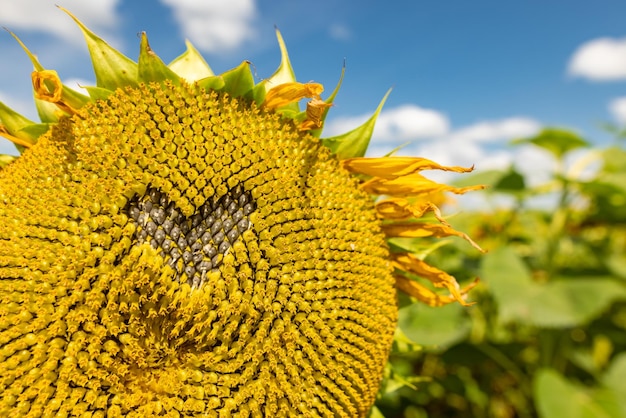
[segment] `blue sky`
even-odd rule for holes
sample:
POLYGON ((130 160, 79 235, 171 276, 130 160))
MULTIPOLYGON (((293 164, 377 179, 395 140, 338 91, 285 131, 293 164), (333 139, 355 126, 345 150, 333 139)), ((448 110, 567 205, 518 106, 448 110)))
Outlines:
MULTIPOLYGON (((152 47, 167 63, 184 51, 184 38, 188 38, 202 51, 215 72, 225 71, 246 59, 253 63, 259 78, 270 76, 280 59, 273 28, 277 25, 286 41, 299 80, 322 82, 330 93, 346 59, 347 71, 342 90, 328 119, 325 132, 330 135, 354 126, 372 112, 388 88, 394 87, 372 141, 372 155, 378 155, 410 140, 403 153, 427 157, 446 164, 475 164, 479 170, 515 164, 522 171, 537 173, 551 168, 550 159, 533 149, 512 149, 506 145, 511 138, 531 135, 543 126, 569 127, 600 146, 612 139, 596 126, 602 122, 626 123, 626 3, 622 0, 531 0, 520 2, 493 0, 388 1, 322 0, 311 2, 288 0, 265 1, 245 0, 132 0, 0 0, 0 24, 16 33, 47 68, 56 69, 64 80, 94 83, 82 37, 69 18, 53 6, 58 3, 74 12, 76 16, 135 60, 138 54, 139 32, 146 30, 152 47)), ((30 81, 31 64, 7 32, 0 34, 0 100, 34 118, 30 81)), ((2 142, 0 152, 10 152, 11 145, 2 142)))

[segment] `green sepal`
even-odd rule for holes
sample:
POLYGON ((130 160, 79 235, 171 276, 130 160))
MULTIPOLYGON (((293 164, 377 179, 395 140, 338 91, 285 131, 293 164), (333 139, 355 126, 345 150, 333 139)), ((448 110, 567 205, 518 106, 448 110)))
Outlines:
POLYGON ((180 85, 180 77, 166 65, 150 47, 146 33, 142 31, 140 46, 140 53, 138 61, 138 80, 144 82, 162 82, 166 80, 170 80, 176 85, 180 85))
MULTIPOLYGON (((345 73, 345 61, 341 73, 340 78, 335 88, 329 97, 324 102, 328 104, 333 104, 342 84, 345 73)), ((317 138, 321 136, 323 129, 323 124, 321 128, 309 131, 310 134, 317 138)), ((330 109, 330 106, 325 109, 324 110, 321 118, 320 119, 322 123, 324 122, 330 109)))
MULTIPOLYGON (((296 77, 290 61, 287 48, 283 38, 277 27, 275 31, 281 54, 281 60, 280 64, 273 74, 268 78, 263 80, 255 87, 254 98, 258 106, 264 102, 265 95, 268 91, 277 86, 285 83, 296 82, 296 77)), ((300 110, 298 101, 282 107, 284 109, 288 109, 298 113, 300 110)))
POLYGON ((169 69, 175 72, 179 76, 190 82, 192 82, 206 78, 214 75, 214 73, 203 57, 191 43, 190 41, 185 40, 187 50, 182 54, 176 58, 168 65, 169 69))
POLYGON ((16 40, 25 52, 31 61, 36 71, 41 71, 45 70, 45 69, 39 62, 35 55, 30 52, 30 51, 17 35, 12 32, 9 31, 10 35, 16 40))
POLYGON ((62 101, 66 104, 70 106, 74 109, 79 109, 88 103, 92 102, 91 98, 63 84, 62 93, 62 101))
POLYGON ((225 85, 225 81, 221 75, 217 75, 215 76, 211 76, 197 81, 197 84, 202 88, 206 90, 210 90, 221 91, 225 85))
POLYGON ((220 75, 224 82, 224 86, 220 90, 228 93, 234 97, 251 98, 252 93, 255 85, 253 75, 250 69, 250 61, 244 61, 237 67, 225 72, 220 75))
MULTIPOLYGON (((27 127, 36 123, 16 112, 0 101, 0 122, 7 131, 12 135, 21 139, 23 139, 33 144, 37 142, 38 136, 34 136, 28 132, 22 131, 27 127)), ((23 146, 15 145, 19 152, 22 154, 25 149, 23 146)))
POLYGON ((13 161, 18 158, 18 157, 11 155, 4 154, 0 154, 0 169, 3 168, 9 164, 13 161))
POLYGON ((92 86, 85 86, 84 88, 87 90, 92 101, 101 100, 105 100, 114 92, 112 91, 104 88, 92 86))
POLYGON ((0 121, 10 134, 28 140, 32 140, 32 144, 36 143, 36 138, 32 137, 25 137, 18 134, 19 131, 28 126, 36 123, 34 122, 10 108, 0 101, 0 121))
POLYGON ((79 20, 66 9, 59 7, 73 19, 80 28, 86 40, 87 46, 90 53, 96 79, 97 86, 113 91, 118 87, 138 85, 138 65, 132 60, 113 48, 83 25, 79 20))
POLYGON ((373 115, 362 125, 348 132, 337 136, 321 139, 323 145, 327 146, 340 160, 351 158, 364 156, 367 150, 374 128, 377 119, 383 107, 383 106, 391 91, 390 88, 381 101, 373 115))
MULTIPOLYGON (((58 113, 61 109, 54 103, 45 100, 39 99, 35 97, 35 103, 40 120, 45 123, 53 123, 59 121, 58 113)), ((88 96, 82 94, 62 84, 62 95, 60 100, 74 109, 79 109, 88 103, 92 102, 92 99, 88 96)), ((48 85, 49 81, 45 83, 48 85)))
POLYGON ((45 123, 34 123, 23 128, 19 130, 19 132, 31 137, 35 138, 35 142, 51 128, 51 124, 45 123))
POLYGON ((57 123, 59 119, 58 115, 59 109, 55 104, 50 102, 35 98, 34 99, 36 108, 38 115, 40 119, 43 123, 57 123))
MULTIPOLYGON (((64 85, 63 84, 62 93, 62 101, 75 109, 79 109, 87 103, 91 101, 89 97, 82 94, 64 85)), ((53 104, 54 108, 48 105, 42 105, 42 103, 49 103, 35 98, 38 114, 43 122, 55 122, 59 119, 54 114, 58 108, 53 104)), ((40 72, 45 70, 45 67, 40 63, 36 57, 14 33, 8 32, 13 36, 23 49, 31 61, 35 70, 40 72)), ((49 82, 45 82, 46 86, 53 87, 49 82)))

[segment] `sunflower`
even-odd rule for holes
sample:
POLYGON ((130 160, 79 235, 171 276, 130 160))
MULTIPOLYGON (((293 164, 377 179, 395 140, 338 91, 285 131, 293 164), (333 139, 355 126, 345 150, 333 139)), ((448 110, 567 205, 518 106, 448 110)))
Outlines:
POLYGON ((397 315, 396 288, 433 306, 456 301, 465 304, 464 293, 453 277, 425 263, 420 257, 387 244, 392 237, 468 237, 447 225, 434 202, 420 198, 444 191, 462 193, 479 187, 460 188, 434 183, 420 173, 425 170, 471 171, 461 167, 445 167, 420 157, 363 158, 379 109, 363 126, 337 137, 320 138, 323 122, 339 88, 323 101, 321 84, 296 82, 282 37, 277 33, 283 59, 273 76, 256 84, 248 63, 216 76, 193 46, 168 66, 150 49, 146 35, 142 33, 137 64, 109 46, 68 12, 84 32, 97 80, 84 96, 63 85, 55 71, 44 68, 24 45, 35 69, 31 76, 40 123, 28 120, 0 102, 0 134, 14 143, 23 154, 18 158, 3 156, 0 174, 0 416, 143 417, 365 416, 373 404, 393 338, 397 315), (449 290, 449 295, 439 294, 415 280, 419 276, 449 290), (298 102, 308 98, 306 109, 300 112, 298 102))

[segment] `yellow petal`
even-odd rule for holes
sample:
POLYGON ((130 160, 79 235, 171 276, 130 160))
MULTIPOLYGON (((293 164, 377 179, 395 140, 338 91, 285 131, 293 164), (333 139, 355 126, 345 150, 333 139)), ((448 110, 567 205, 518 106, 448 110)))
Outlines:
POLYGON ((432 211, 437 219, 441 222, 446 223, 442 216, 438 207, 434 204, 430 202, 426 202, 415 205, 403 198, 389 198, 384 200, 377 202, 375 206, 376 210, 380 217, 391 220, 399 220, 411 218, 411 217, 418 218, 422 217, 427 212, 432 211))
POLYGON ((424 237, 438 237, 457 236, 462 238, 469 242, 472 246, 482 252, 486 252, 481 247, 472 240, 469 236, 464 233, 457 231, 447 224, 433 224, 417 222, 405 222, 403 223, 390 223, 382 225, 382 230, 385 235, 389 237, 419 238, 424 237))
POLYGON ((307 104, 306 114, 306 118, 304 122, 300 125, 300 130, 306 130, 317 129, 321 128, 323 123, 322 118, 325 110, 333 105, 322 100, 318 97, 313 97, 307 104))
POLYGON ((34 71, 31 75, 35 96, 38 99, 46 101, 54 104, 63 111, 69 114, 74 114, 78 112, 63 99, 63 85, 56 71, 52 70, 43 70, 41 71, 34 71))
POLYGON ((287 83, 281 84, 269 90, 266 95, 263 104, 264 107, 271 109, 275 109, 298 101, 304 98, 309 98, 318 97, 323 91, 323 86, 318 83, 308 83, 291 82, 287 83))
MULTIPOLYGON (((402 276, 397 275, 395 276, 396 282, 396 288, 430 306, 437 307, 452 303, 457 301, 454 297, 441 295, 436 294, 436 293, 420 284, 416 281, 402 276)), ((463 294, 470 290, 477 283, 473 283, 461 292, 463 294)), ((471 305, 474 303, 468 303, 464 301, 458 301, 465 306, 471 305)))
POLYGON ((469 191, 483 189, 486 187, 482 185, 463 187, 456 187, 438 183, 430 180, 418 173, 414 173, 405 176, 389 179, 375 177, 365 182, 361 186, 365 191, 371 194, 399 196, 411 196, 428 193, 441 192, 445 191, 457 194, 463 194, 469 191))
POLYGON ((61 99, 63 86, 57 72, 53 70, 44 70, 42 71, 34 71, 31 75, 35 96, 38 99, 54 103, 58 102, 61 99))
MULTIPOLYGON (((419 276, 430 281, 436 287, 445 287, 458 302, 465 306, 469 305, 464 301, 462 292, 455 278, 443 271, 432 266, 412 255, 407 253, 393 254, 393 266, 399 269, 419 276)), ((471 286, 473 287, 478 280, 477 278, 471 286)))
POLYGON ((391 179, 402 176, 406 176, 424 170, 430 170, 435 169, 463 173, 472 171, 473 167, 468 168, 456 166, 443 166, 425 158, 413 157, 388 157, 374 158, 360 157, 343 160, 342 164, 345 169, 353 173, 358 173, 387 179, 391 179))

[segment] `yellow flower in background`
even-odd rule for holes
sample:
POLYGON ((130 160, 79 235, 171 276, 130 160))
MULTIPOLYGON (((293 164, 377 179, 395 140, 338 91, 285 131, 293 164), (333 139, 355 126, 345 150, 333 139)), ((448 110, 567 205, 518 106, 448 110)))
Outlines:
POLYGON ((151 50, 143 33, 138 63, 118 53, 74 18, 85 35, 97 80, 85 96, 64 86, 55 71, 45 69, 24 46, 34 65, 32 78, 40 123, 33 122, 0 103, 0 135, 14 142, 23 154, 17 159, 4 155, 0 172, 0 416, 146 417, 151 416, 365 416, 373 404, 393 338, 397 318, 396 287, 433 306, 455 301, 465 304, 464 293, 453 277, 407 252, 390 252, 387 238, 465 236, 448 225, 433 202, 420 200, 420 196, 445 191, 461 193, 481 187, 457 188, 432 182, 419 172, 432 169, 466 172, 471 169, 442 166, 426 159, 403 157, 363 158, 378 112, 360 128, 336 137, 320 139, 322 124, 340 86, 324 101, 320 83, 297 83, 281 36, 282 63, 272 77, 255 84, 248 62, 217 76, 189 43, 187 51, 168 66, 151 50), (412 276, 419 276, 449 290, 449 296, 424 287, 412 276), (298 100, 309 98, 306 110, 300 112, 298 100), (433 212, 433 223, 417 219, 433 212))

